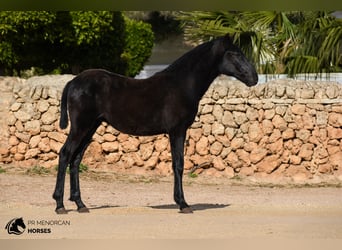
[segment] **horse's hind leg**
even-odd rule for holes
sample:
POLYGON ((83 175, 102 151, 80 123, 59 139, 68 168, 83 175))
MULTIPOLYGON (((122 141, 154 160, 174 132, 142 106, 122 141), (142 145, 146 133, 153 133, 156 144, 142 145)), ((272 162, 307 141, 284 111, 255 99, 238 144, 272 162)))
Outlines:
POLYGON ((65 209, 63 201, 64 193, 64 189, 66 170, 70 160, 69 148, 70 146, 70 137, 69 135, 65 143, 61 149, 59 155, 59 160, 58 171, 55 190, 53 196, 53 197, 56 201, 56 210, 55 210, 57 214, 64 214, 68 212, 65 209))
POLYGON ((74 201, 76 204, 79 212, 89 212, 88 208, 85 206, 81 198, 81 195, 79 183, 79 166, 81 162, 84 153, 86 149, 88 144, 84 146, 71 163, 69 169, 70 167, 70 201, 74 201))
POLYGON ((81 195, 79 183, 79 166, 83 157, 85 151, 90 143, 91 139, 97 128, 100 124, 101 123, 99 120, 87 134, 82 141, 78 149, 77 154, 72 160, 70 164, 70 200, 75 202, 78 208, 79 213, 80 212, 89 212, 88 208, 85 206, 81 198, 81 195))
POLYGON ((64 207, 63 201, 64 193, 64 187, 66 171, 68 165, 70 164, 71 192, 71 200, 75 201, 77 205, 79 210, 84 207, 85 207, 80 197, 80 193, 78 171, 78 167, 83 155, 87 145, 91 138, 92 134, 89 132, 95 131, 91 126, 87 127, 83 125, 82 127, 72 128, 71 129, 65 144, 61 149, 59 155, 59 162, 57 178, 56 185, 53 197, 56 201, 56 213, 60 214, 67 213, 64 207))

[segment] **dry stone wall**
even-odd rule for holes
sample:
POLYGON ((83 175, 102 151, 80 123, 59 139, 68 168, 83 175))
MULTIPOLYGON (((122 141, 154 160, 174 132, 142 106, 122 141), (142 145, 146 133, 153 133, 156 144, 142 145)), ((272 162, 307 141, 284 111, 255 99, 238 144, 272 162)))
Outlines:
MULTIPOLYGON (((342 84, 331 82, 300 81, 292 80, 276 80, 249 88, 237 81, 231 81, 224 77, 218 77, 200 102, 198 115, 187 135, 185 155, 185 171, 204 175, 232 177, 237 176, 243 177, 248 176, 276 180, 314 181, 333 180, 342 181, 342 84)), ((58 161, 58 153, 66 138, 68 130, 63 131, 58 128, 61 92, 66 82, 74 77, 69 75, 34 77, 27 80, 16 78, 0 78, 0 87, 4 90, 0 96, 4 96, 0 113, 2 117, 0 129, 0 162, 30 166, 39 165, 47 167, 57 166, 58 161)), ((90 168, 143 174, 150 173, 165 175, 171 174, 171 163, 170 146, 166 135, 147 137, 138 137, 126 135, 103 123, 97 130, 83 160, 90 168)))

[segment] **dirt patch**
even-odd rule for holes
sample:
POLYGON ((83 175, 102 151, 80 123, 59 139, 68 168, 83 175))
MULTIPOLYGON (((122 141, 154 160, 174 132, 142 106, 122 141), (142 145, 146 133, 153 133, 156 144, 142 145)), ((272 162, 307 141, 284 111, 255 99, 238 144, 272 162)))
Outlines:
MULTIPOLYGON (((81 187, 83 199, 90 209, 90 214, 80 214, 75 210, 76 206, 70 201, 65 202, 66 207, 70 212, 66 215, 58 215, 54 213, 55 204, 51 196, 54 188, 55 178, 53 174, 30 175, 7 169, 5 173, 0 174, 0 188, 1 192, 0 201, 0 238, 35 238, 75 238, 86 239, 97 238, 132 239, 179 239, 254 238, 327 239, 342 239, 342 189, 337 186, 314 187, 310 186, 284 186, 251 184, 240 181, 218 178, 196 178, 184 177, 186 198, 195 210, 193 214, 180 214, 172 199, 173 182, 172 177, 165 177, 161 178, 131 175, 116 175, 112 173, 89 173, 81 175, 81 187), (26 226, 24 233, 20 235, 9 234, 4 228, 11 219, 23 216, 26 226)), ((69 187, 67 178, 65 200, 69 194, 69 187)))

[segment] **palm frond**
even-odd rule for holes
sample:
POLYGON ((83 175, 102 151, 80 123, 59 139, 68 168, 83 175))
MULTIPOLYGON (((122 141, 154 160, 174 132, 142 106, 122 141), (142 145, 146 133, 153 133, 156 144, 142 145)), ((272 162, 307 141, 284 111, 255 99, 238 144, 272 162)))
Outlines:
POLYGON ((183 23, 185 39, 188 42, 196 45, 202 42, 207 41, 215 37, 221 36, 227 34, 227 33, 232 34, 237 31, 233 27, 235 21, 233 17, 229 12, 219 11, 215 12, 203 11, 195 11, 191 12, 181 12, 177 14, 177 19, 182 21, 183 23))
POLYGON ((303 55, 298 55, 300 56, 293 57, 289 59, 286 65, 286 73, 290 75, 292 77, 299 73, 321 73, 319 66, 319 60, 317 57, 313 56, 303 55))
POLYGON ((194 12, 182 12, 178 17, 184 24, 185 36, 188 41, 195 43, 199 43, 229 33, 234 37, 234 41, 246 55, 256 66, 257 70, 262 73, 287 73, 292 76, 301 73, 314 73, 329 72, 340 70, 342 63, 342 22, 333 17, 329 12, 323 11, 292 11, 288 12, 272 11, 252 11, 248 12, 218 11, 214 12, 204 11, 198 11, 194 12))
POLYGON ((319 57, 326 61, 333 65, 337 65, 342 63, 342 55, 341 51, 342 45, 342 23, 338 24, 335 24, 326 31, 326 35, 323 41, 319 51, 319 57))

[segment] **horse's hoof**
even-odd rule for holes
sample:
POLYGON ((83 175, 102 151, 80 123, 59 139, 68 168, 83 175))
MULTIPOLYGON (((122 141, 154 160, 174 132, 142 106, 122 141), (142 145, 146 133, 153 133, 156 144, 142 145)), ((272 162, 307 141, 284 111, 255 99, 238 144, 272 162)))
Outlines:
POLYGON ((180 213, 189 214, 189 213, 193 213, 193 211, 191 207, 187 207, 180 209, 180 213))
POLYGON ((68 213, 66 209, 63 207, 61 208, 59 208, 54 211, 58 214, 67 214, 68 213))
POLYGON ((79 208, 78 211, 80 213, 89 213, 90 212, 88 208, 86 207, 81 207, 83 208, 79 208))

